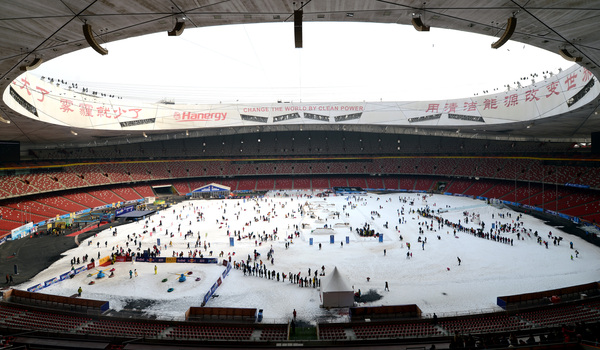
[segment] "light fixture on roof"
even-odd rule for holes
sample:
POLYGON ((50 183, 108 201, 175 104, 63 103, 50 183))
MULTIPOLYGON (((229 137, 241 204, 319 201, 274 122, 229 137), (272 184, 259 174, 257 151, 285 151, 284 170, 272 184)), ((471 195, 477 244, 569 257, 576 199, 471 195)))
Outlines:
POLYGON ((430 31, 430 26, 425 25, 422 19, 420 14, 413 14, 412 23, 413 27, 418 31, 422 32, 423 31, 430 31))
POLYGON ((295 48, 302 48, 303 46, 302 25, 303 15, 303 11, 304 10, 300 9, 294 11, 294 34, 295 48))
POLYGON ((11 122, 10 120, 3 118, 5 117, 0 116, 0 122, 7 124, 10 124, 11 122))
POLYGON ((147 138, 148 137, 146 133, 144 132, 142 133, 145 138, 147 138))
POLYGON ((84 36, 87 42, 94 50, 102 55, 104 55, 108 54, 108 50, 100 46, 93 36, 93 32, 92 27, 90 24, 85 23, 83 26, 83 30, 84 36))
POLYGON ((20 66, 20 71, 29 71, 37 68, 42 64, 44 60, 40 57, 36 57, 30 64, 20 66))
POLYGON ((185 21, 185 17, 180 17, 182 18, 177 18, 174 28, 170 31, 168 32, 168 36, 178 36, 182 34, 184 30, 186 25, 185 21))
POLYGON ((72 130, 70 131, 72 135, 76 136, 79 134, 73 130, 72 130))
POLYGON ((503 45, 510 39, 514 32, 516 28, 517 21, 516 17, 513 16, 508 18, 507 25, 505 30, 503 34, 498 41, 495 42, 491 44, 491 47, 495 49, 499 48, 503 45))
POLYGON ((582 61, 582 57, 580 56, 574 56, 565 48, 561 48, 558 52, 560 56, 564 58, 566 60, 574 62, 580 62, 582 61))

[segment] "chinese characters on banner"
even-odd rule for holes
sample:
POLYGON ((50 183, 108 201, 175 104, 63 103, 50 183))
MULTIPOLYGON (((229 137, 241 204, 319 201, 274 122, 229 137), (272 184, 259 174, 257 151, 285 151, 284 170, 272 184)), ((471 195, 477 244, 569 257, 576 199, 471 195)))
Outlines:
MULTIPOLYGON (((519 101, 519 94, 515 93, 511 94, 505 96, 502 105, 507 108, 517 106, 519 102, 524 103, 539 101, 542 98, 549 98, 555 95, 559 95, 559 81, 553 81, 544 87, 546 91, 542 91, 532 86, 530 89, 525 91, 525 96, 523 101, 519 101)), ((449 113, 453 113, 457 112, 458 103, 446 103, 440 112, 440 103, 429 103, 425 113, 441 113, 445 112, 449 113)), ((578 72, 572 72, 565 77, 563 81, 566 91, 569 91, 577 87, 576 80, 578 76, 578 72)), ((483 110, 494 109, 498 108, 499 101, 495 98, 486 98, 483 102, 483 110)), ((477 106, 477 102, 465 102, 461 111, 475 111, 477 106)), ((589 70, 582 68, 583 70, 581 81, 585 83, 591 79, 593 75, 589 70)))
MULTIPOLYGON (((64 98, 60 98, 59 102, 60 104, 59 110, 62 112, 67 114, 74 113, 84 117, 98 117, 118 119, 120 117, 125 117, 134 119, 138 118, 142 108, 134 108, 124 109, 120 107, 112 108, 101 106, 94 107, 92 104, 81 102, 76 106, 72 99, 64 98)), ((28 95, 32 96, 32 92, 39 94, 39 98, 35 98, 39 102, 43 103, 47 100, 45 98, 49 91, 40 86, 32 88, 30 83, 26 77, 21 77, 20 80, 20 89, 25 91, 28 95)), ((13 85, 19 85, 16 81, 13 81, 13 85)))
MULTIPOLYGON (((566 100, 565 94, 571 95, 576 93, 589 83, 594 77, 590 71, 582 67, 575 66, 536 86, 532 85, 515 90, 473 99, 469 98, 442 101, 421 101, 398 104, 386 103, 382 104, 372 103, 319 103, 243 105, 180 105, 166 107, 151 103, 145 103, 134 105, 115 104, 111 101, 77 94, 63 89, 56 89, 51 84, 25 74, 14 80, 11 87, 17 97, 13 96, 18 105, 36 115, 27 108, 25 102, 32 107, 45 112, 40 118, 85 127, 95 127, 109 129, 115 129, 152 124, 157 128, 181 128, 185 124, 194 124, 193 127, 199 127, 200 123, 213 123, 225 126, 257 121, 266 122, 289 121, 288 114, 293 112, 301 122, 330 122, 330 116, 336 117, 331 122, 338 122, 342 116, 338 113, 360 112, 362 117, 361 123, 380 123, 399 124, 436 119, 435 123, 455 123, 451 121, 440 121, 440 114, 456 115, 485 116, 492 116, 496 123, 513 121, 519 118, 536 117, 532 114, 544 113, 548 116, 565 111, 555 107, 566 100), (242 113, 249 113, 250 117, 244 119, 242 113)), ((472 121, 463 117, 454 119, 472 121)))

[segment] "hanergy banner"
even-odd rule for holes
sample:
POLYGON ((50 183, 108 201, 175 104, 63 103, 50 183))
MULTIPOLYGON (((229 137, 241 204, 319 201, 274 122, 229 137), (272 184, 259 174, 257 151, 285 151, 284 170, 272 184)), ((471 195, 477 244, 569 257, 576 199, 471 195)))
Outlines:
POLYGON ((535 84, 503 92, 460 99, 411 102, 365 102, 218 104, 188 105, 129 102, 125 100, 86 95, 60 88, 29 73, 25 73, 11 83, 3 95, 5 101, 12 109, 31 118, 45 122, 78 128, 105 130, 137 130, 142 131, 287 124, 347 124, 417 126, 457 126, 513 123, 552 117, 580 107, 593 100, 600 94, 600 88, 597 80, 590 71, 575 64, 567 70, 535 84))

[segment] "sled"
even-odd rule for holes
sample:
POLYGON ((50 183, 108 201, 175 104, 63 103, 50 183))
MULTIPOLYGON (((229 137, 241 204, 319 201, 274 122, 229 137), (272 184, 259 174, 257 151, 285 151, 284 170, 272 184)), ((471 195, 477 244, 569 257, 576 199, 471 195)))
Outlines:
POLYGON ((192 271, 188 271, 187 274, 187 275, 191 275, 194 273, 192 271))
POLYGON ((173 291, 174 289, 175 288, 170 288, 166 291, 169 293, 173 291))
POLYGON ((200 281, 201 279, 202 278, 198 277, 194 280, 196 281, 200 281))
POLYGON ((95 283, 95 281, 91 281, 90 280, 89 285, 94 285, 95 283))
POLYGON ((163 284, 165 282, 167 282, 167 278, 166 278, 162 280, 163 284))

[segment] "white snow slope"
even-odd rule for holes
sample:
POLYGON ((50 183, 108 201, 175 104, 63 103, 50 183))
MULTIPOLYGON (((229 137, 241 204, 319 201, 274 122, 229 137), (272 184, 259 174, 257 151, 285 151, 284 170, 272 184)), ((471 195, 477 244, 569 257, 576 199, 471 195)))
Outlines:
MULTIPOLYGON (((90 258, 110 255, 112 247, 124 246, 128 236, 138 235, 144 249, 150 248, 161 238, 163 257, 171 257, 174 253, 194 251, 196 239, 200 236, 202 252, 206 258, 211 250, 215 258, 222 250, 226 259, 231 253, 232 261, 240 262, 257 250, 269 270, 305 276, 324 266, 326 274, 336 266, 351 286, 365 294, 371 289, 382 295, 382 299, 365 305, 417 304, 425 315, 435 312, 440 316, 500 310, 496 305, 496 297, 571 286, 596 281, 600 271, 600 249, 524 214, 517 222, 518 213, 490 206, 479 200, 438 195, 426 196, 409 193, 318 198, 303 192, 271 192, 267 197, 256 199, 200 200, 184 202, 154 215, 148 221, 148 231, 156 230, 155 234, 143 233, 145 222, 138 222, 119 227, 115 238, 109 228, 78 247, 65 253, 64 257, 29 281, 15 287, 22 290, 71 270, 71 258, 89 254, 90 258), (450 227, 424 229, 433 222, 409 211, 426 207, 448 211, 438 215, 453 222, 465 221, 464 212, 479 214, 487 232, 493 223, 522 223, 527 230, 537 231, 545 241, 550 233, 564 238, 557 247, 550 238, 548 249, 537 243, 533 233, 518 241, 514 233, 501 234, 514 240, 513 246, 459 232, 455 237, 450 227), (277 229, 276 239, 261 242, 260 238, 236 240, 234 246, 230 247, 227 232, 242 231, 240 236, 272 234, 277 229), (367 224, 385 236, 382 243, 376 238, 360 237, 354 230, 367 224), (294 225, 303 225, 298 238, 288 239, 294 232, 294 225), (274 251, 274 263, 267 261, 266 256, 271 246, 274 251), (411 244, 412 259, 407 258, 407 243, 411 244), (428 240, 424 247, 418 241, 419 236, 428 240), (334 229, 312 231, 325 225, 334 229), (335 243, 330 244, 330 231, 334 233, 335 243), (190 229, 194 237, 183 238, 190 229), (196 220, 199 213, 203 213, 204 221, 196 220), (391 291, 383 291, 387 280, 391 291), (305 216, 300 215, 300 205, 305 209, 305 216), (166 228, 174 237, 165 236, 166 228), (399 224, 399 217, 404 217, 405 223, 399 224), (210 243, 210 248, 204 249, 204 242, 210 243), (339 220, 333 213, 340 212, 339 220), (459 267, 457 257, 463 261, 459 267)), ((182 320, 188 307, 201 305, 203 297, 224 270, 223 264, 158 264, 158 275, 154 274, 154 263, 115 263, 115 277, 98 279, 85 273, 42 289, 41 293, 71 296, 81 285, 83 298, 109 301, 111 309, 120 310, 130 299, 149 299, 155 301, 147 311, 161 319, 182 320), (186 282, 177 282, 177 276, 192 271, 186 282), (129 270, 137 269, 138 277, 129 278, 129 270)), ((279 282, 256 276, 244 276, 242 270, 233 269, 206 305, 216 307, 250 307, 264 310, 264 322, 285 322, 296 308, 299 318, 311 322, 324 318, 342 321, 347 318, 347 309, 325 309, 321 307, 318 288, 301 288, 288 280, 279 282)))

